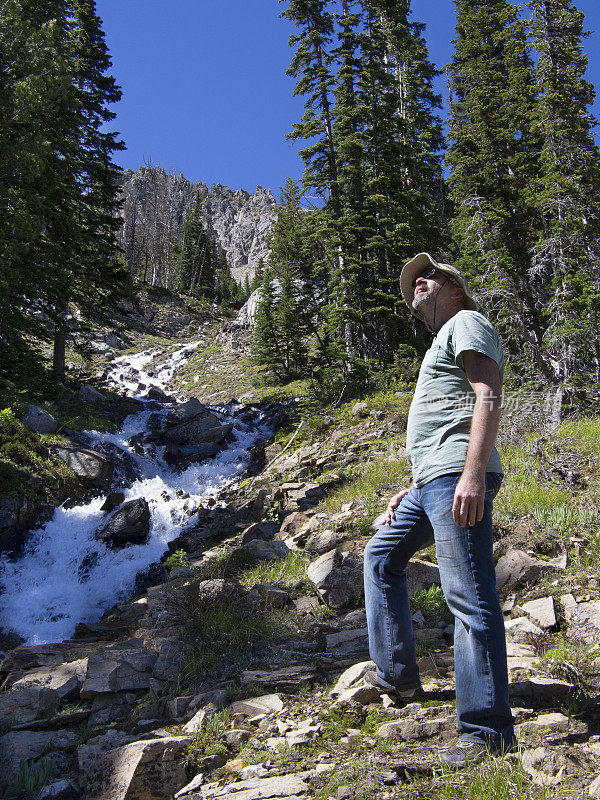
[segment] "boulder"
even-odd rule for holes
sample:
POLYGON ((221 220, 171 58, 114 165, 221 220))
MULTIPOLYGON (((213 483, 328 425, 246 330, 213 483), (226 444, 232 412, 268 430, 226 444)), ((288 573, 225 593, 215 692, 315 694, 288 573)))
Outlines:
POLYGON ((416 558, 412 558, 408 563, 406 569, 407 589, 410 597, 419 589, 427 589, 433 586, 441 586, 440 574, 438 565, 416 558))
POLYGON ((244 530, 242 537, 242 545, 243 545, 253 540, 259 539, 264 541, 268 541, 272 540, 279 529, 279 525, 274 522, 265 521, 258 523, 253 523, 244 530))
POLYGON ((354 664, 342 673, 330 693, 332 697, 337 697, 353 685, 362 680, 366 672, 375 669, 375 664, 371 660, 354 664))
POLYGON ((347 534, 341 531, 335 531, 328 529, 326 530, 314 533, 307 538, 305 545, 305 549, 308 553, 315 554, 323 554, 335 548, 343 542, 347 534))
POLYGON ((165 737, 147 741, 137 741, 98 755, 89 765, 83 776, 82 786, 87 800, 124 800, 128 798, 139 800, 162 800, 175 794, 178 789, 187 782, 185 766, 185 751, 192 737, 165 737))
POLYGON ((80 387, 78 394, 78 397, 81 401, 93 404, 97 404, 106 402, 107 397, 94 387, 89 385, 85 385, 80 387))
POLYGON ((102 506, 101 505, 101 510, 107 513, 111 512, 125 501, 125 496, 123 492, 112 492, 107 495, 105 500, 102 506))
POLYGON ((53 750, 58 750, 77 745, 78 737, 76 733, 66 730, 44 731, 28 731, 14 731, 6 734, 0 738, 0 776, 8 778, 16 772, 20 762, 38 758, 43 754, 53 750))
MULTIPOLYGON (((163 437, 163 441, 167 444, 181 444, 207 442, 208 441, 217 442, 216 433, 221 427, 227 428, 229 426, 222 426, 219 420, 215 415, 208 411, 202 411, 186 421, 181 423, 166 431, 163 437), (214 431, 215 433, 208 433, 214 431)), ((222 438, 227 434, 226 432, 222 438)))
POLYGON ((500 558, 496 566, 496 579, 498 591, 504 587, 511 589, 524 584, 538 581, 542 576, 555 569, 554 565, 533 557, 522 551, 511 548, 505 555, 500 558))
POLYGON ((232 715, 241 714, 251 717, 262 714, 280 713, 283 709, 283 703, 278 694, 271 694, 233 702, 230 707, 230 711, 232 715))
POLYGON ((114 729, 109 729, 104 733, 89 739, 77 748, 77 760, 79 769, 82 773, 87 772, 89 765, 102 753, 121 747, 134 741, 138 738, 114 729))
POLYGON ((147 501, 143 498, 138 498, 127 502, 119 509, 108 523, 97 534, 99 539, 113 546, 123 546, 127 544, 140 544, 146 541, 150 527, 150 511, 147 501))
POLYGON ((261 539, 254 539, 241 546, 240 550, 250 554, 256 561, 271 561, 284 558, 291 552, 285 542, 279 540, 269 541, 265 541, 261 539))
POLYGON ((556 618, 553 599, 551 596, 541 598, 523 603, 521 607, 531 619, 533 623, 544 629, 550 628, 556 625, 556 618))
POLYGON ((91 654, 88 658, 86 677, 81 690, 81 698, 86 699, 94 698, 97 694, 149 689, 152 676, 152 670, 157 659, 157 652, 138 646, 129 646, 126 641, 123 646, 110 647, 98 653, 91 654))
POLYGON ((201 462, 217 455, 221 449, 221 445, 209 442, 192 445, 179 445, 171 443, 166 445, 165 451, 163 457, 167 464, 178 469, 186 469, 190 464, 201 462))
POLYGON ((183 671, 188 650, 188 646, 177 637, 173 637, 166 640, 161 643, 157 659, 153 667, 153 674, 157 679, 172 681, 177 680, 183 671))
POLYGON ((325 554, 308 566, 307 573, 308 579, 315 588, 320 599, 332 608, 339 609, 351 600, 360 596, 363 590, 363 569, 362 560, 354 553, 343 554, 340 550, 336 549, 325 554))
POLYGON ((166 393, 161 387, 154 385, 149 387, 146 396, 148 399, 156 401, 160 403, 169 403, 173 402, 173 398, 166 393))
POLYGON ((54 433, 58 430, 59 425, 52 415, 37 406, 25 403, 23 404, 24 412, 21 418, 21 422, 32 431, 42 434, 50 434, 54 433))
POLYGON ((202 413, 209 413, 205 406, 196 398, 193 397, 183 403, 178 404, 173 408, 169 409, 167 416, 167 425, 177 425, 188 421, 202 413))
POLYGON ((51 445, 48 450, 62 461, 70 468, 84 481, 89 483, 92 487, 109 490, 113 472, 113 464, 107 456, 92 449, 81 445, 73 444, 61 444, 59 445, 51 445))
POLYGON ((74 695, 82 685, 87 667, 87 659, 81 659, 52 667, 43 667, 33 670, 14 682, 7 691, 0 694, 0 719, 11 720, 15 723, 27 723, 54 711, 62 700, 74 695))
POLYGON ((222 786, 217 783, 212 783, 201 786, 198 793, 192 796, 197 800, 244 800, 257 800, 261 799, 280 800, 294 800, 307 795, 310 788, 306 781, 311 773, 308 772, 290 774, 261 778, 250 778, 222 786))

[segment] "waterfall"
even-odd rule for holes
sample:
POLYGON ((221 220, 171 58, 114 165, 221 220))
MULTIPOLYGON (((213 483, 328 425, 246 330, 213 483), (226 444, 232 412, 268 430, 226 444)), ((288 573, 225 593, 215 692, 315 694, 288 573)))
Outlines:
POLYGON ((142 401, 140 410, 126 418, 120 432, 115 434, 85 431, 85 436, 94 449, 118 454, 117 462, 130 464, 130 470, 116 468, 112 488, 123 492, 126 500, 143 497, 148 503, 151 515, 149 536, 146 542, 117 549, 106 546, 95 534, 112 517, 101 510, 104 498, 98 497, 83 505, 57 508, 51 520, 29 536, 22 555, 16 560, 6 562, 0 572, 0 628, 17 632, 29 645, 56 642, 71 638, 79 622, 97 622, 105 610, 131 596, 137 574, 162 557, 169 543, 196 521, 192 511, 214 498, 244 472, 249 461, 249 448, 271 434, 272 430, 264 415, 249 425, 234 414, 239 406, 207 407, 221 416, 223 421, 233 423, 232 440, 227 448, 208 461, 194 463, 182 472, 172 469, 161 458, 164 447, 150 445, 142 455, 130 445, 130 438, 143 436, 158 413, 166 418, 168 407, 142 399, 140 385, 165 389, 187 354, 206 343, 194 342, 173 350, 160 361, 160 351, 154 350, 115 359, 107 382, 142 401), (137 477, 133 480, 124 477, 133 471, 137 477))

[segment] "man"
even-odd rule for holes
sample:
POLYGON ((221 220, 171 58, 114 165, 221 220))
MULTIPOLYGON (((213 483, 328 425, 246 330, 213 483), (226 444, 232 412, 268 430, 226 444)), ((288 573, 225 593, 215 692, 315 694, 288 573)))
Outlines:
POLYGON ((424 358, 408 418, 406 451, 413 470, 413 484, 391 498, 385 513, 385 521, 365 550, 365 596, 370 652, 377 670, 364 676, 367 682, 405 702, 418 698, 423 693, 418 672, 405 569, 413 554, 435 542, 444 597, 455 618, 454 642, 457 714, 460 737, 456 745, 440 752, 442 764, 459 768, 480 759, 488 752, 505 752, 514 748, 514 727, 509 703, 504 623, 496 589, 492 547, 492 502, 502 481, 502 464, 494 447, 499 425, 504 358, 499 336, 489 321, 478 312, 464 276, 452 266, 436 262, 428 253, 420 253, 403 267, 400 289, 410 310, 437 335, 424 358))

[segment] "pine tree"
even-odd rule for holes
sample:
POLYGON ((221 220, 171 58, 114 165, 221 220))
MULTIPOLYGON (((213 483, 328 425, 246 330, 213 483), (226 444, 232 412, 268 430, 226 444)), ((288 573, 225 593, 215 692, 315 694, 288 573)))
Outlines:
POLYGON ((275 328, 279 345, 279 357, 283 379, 287 380, 305 376, 307 367, 307 349, 305 343, 307 334, 302 311, 302 303, 297 294, 291 272, 287 271, 282 282, 280 295, 277 299, 275 307, 275 328))
POLYGON ((511 352, 518 355, 526 345, 539 370, 548 377, 553 373, 543 349, 544 315, 539 306, 539 283, 528 274, 529 255, 535 241, 535 212, 531 202, 532 186, 538 169, 537 156, 541 146, 539 136, 531 127, 536 95, 532 62, 528 51, 525 22, 519 18, 517 7, 502 0, 457 0, 457 32, 454 57, 450 67, 451 113, 447 161, 451 168, 449 181, 455 212, 453 232, 462 254, 455 263, 470 277, 484 299, 485 307, 499 325, 511 352))
POLYGON ((295 92, 306 95, 307 113, 292 135, 296 138, 319 138, 304 150, 305 171, 302 183, 325 199, 324 207, 309 216, 314 228, 313 238, 320 243, 329 274, 328 335, 340 338, 346 353, 344 369, 351 370, 370 359, 391 360, 396 342, 411 333, 408 318, 398 305, 397 282, 402 263, 418 249, 438 249, 444 241, 441 219, 441 124, 434 110, 440 103, 431 86, 435 71, 428 60, 420 25, 408 22, 409 4, 382 0, 342 0, 334 3, 302 4, 303 17, 297 4, 291 3, 289 15, 303 32, 289 43, 299 44, 290 72, 300 78, 295 92), (322 61, 316 59, 315 30, 319 29, 322 61), (311 17, 306 12, 309 4, 314 11, 311 17))
POLYGON ((178 262, 178 288, 180 292, 191 294, 200 297, 212 297, 215 289, 215 284, 213 244, 203 224, 202 217, 203 198, 198 191, 192 204, 187 210, 182 227, 180 242, 175 246, 175 251, 178 262))
POLYGON ((262 367, 264 371, 272 373, 277 379, 282 379, 284 375, 284 369, 276 318, 276 298, 272 270, 268 266, 265 270, 261 290, 261 300, 257 310, 252 349, 255 362, 262 367))
POLYGON ((72 234, 63 268, 68 274, 52 310, 55 323, 53 370, 58 377, 63 377, 65 369, 66 315, 69 302, 75 303, 81 315, 107 318, 115 296, 122 291, 126 278, 122 264, 117 257, 116 233, 121 223, 115 213, 119 206, 116 191, 120 170, 112 161, 113 152, 125 148, 116 133, 105 129, 104 125, 116 116, 108 107, 119 100, 122 94, 113 77, 107 74, 111 61, 94 0, 73 0, 69 5, 70 30, 65 42, 71 65, 71 79, 76 91, 77 109, 77 125, 70 135, 70 144, 78 163, 63 187, 64 194, 70 193, 74 200, 70 222, 72 234))
POLYGON ((535 108, 535 124, 542 142, 539 178, 536 182, 533 198, 541 223, 528 275, 540 286, 540 301, 545 313, 544 349, 553 368, 555 380, 562 381, 587 374, 600 381, 600 345, 597 334, 600 321, 600 249, 598 244, 600 232, 600 154, 591 133, 596 123, 589 110, 594 98, 594 88, 585 78, 587 59, 582 48, 584 15, 568 0, 532 0, 529 4, 534 13, 533 27, 534 45, 538 53, 537 74, 539 98, 535 108))

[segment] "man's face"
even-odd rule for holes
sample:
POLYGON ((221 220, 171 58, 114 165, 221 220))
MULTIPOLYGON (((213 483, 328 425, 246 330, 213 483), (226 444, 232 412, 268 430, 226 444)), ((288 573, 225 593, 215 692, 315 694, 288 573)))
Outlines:
POLYGON ((433 302, 444 285, 448 281, 448 277, 442 272, 431 266, 422 270, 413 283, 414 289, 414 297, 412 303, 412 308, 416 311, 424 307, 433 302))

